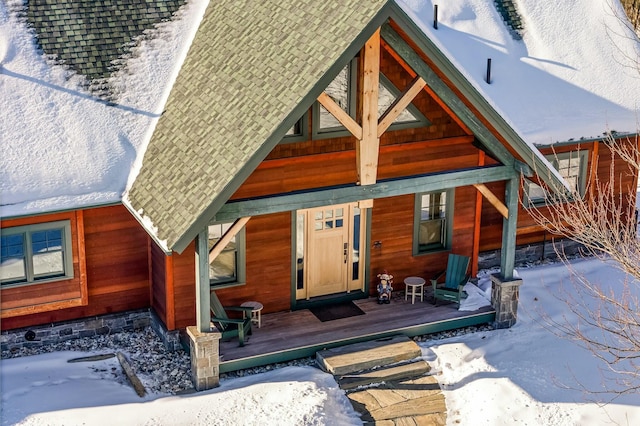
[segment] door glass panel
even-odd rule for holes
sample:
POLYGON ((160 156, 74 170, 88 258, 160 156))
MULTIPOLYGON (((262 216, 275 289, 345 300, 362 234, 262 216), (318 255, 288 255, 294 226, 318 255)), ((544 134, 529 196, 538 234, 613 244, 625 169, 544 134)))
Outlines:
POLYGON ((296 289, 300 290, 304 289, 304 241, 305 219, 305 214, 297 214, 296 233, 296 289))
POLYGON ((352 257, 352 280, 358 280, 359 278, 360 255, 359 251, 360 239, 360 208, 354 208, 354 214, 353 223, 354 229, 353 233, 352 250, 353 250, 352 257))

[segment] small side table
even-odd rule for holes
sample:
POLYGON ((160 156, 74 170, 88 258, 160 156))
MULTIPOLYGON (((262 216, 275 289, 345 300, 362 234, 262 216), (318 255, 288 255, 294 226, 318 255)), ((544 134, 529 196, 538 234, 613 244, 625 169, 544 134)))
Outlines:
POLYGON ((425 280, 421 277, 417 277, 411 276, 413 277, 408 277, 404 279, 404 283, 406 287, 405 292, 405 301, 410 293, 412 300, 411 304, 414 304, 416 295, 419 294, 421 303, 423 301, 425 280), (416 291, 419 290, 419 293, 416 291))
POLYGON ((251 317, 252 322, 258 325, 258 328, 262 327, 261 326, 261 310, 263 309, 263 305, 259 302, 255 301, 248 301, 241 304, 242 307, 250 307, 252 308, 251 317))

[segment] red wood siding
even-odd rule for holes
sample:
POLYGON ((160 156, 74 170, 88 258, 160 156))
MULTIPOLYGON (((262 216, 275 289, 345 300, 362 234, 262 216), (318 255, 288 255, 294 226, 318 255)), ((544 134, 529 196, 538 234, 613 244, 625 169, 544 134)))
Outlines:
MULTIPOLYGON (((145 232, 122 205, 83 210, 84 232, 86 267, 86 281, 88 293, 88 303, 84 306, 66 308, 3 319, 2 324, 3 329, 8 329, 49 323, 109 313, 149 307, 149 285, 147 237, 145 232)), ((20 220, 29 222, 58 220, 58 215, 51 215, 20 220)), ((3 221, 3 226, 8 226, 16 221, 3 221)), ((21 291, 21 296, 25 301, 28 293, 21 291)), ((75 270, 76 255, 74 252, 74 272, 75 270)), ((46 287, 45 293, 50 293, 50 288, 46 287)))

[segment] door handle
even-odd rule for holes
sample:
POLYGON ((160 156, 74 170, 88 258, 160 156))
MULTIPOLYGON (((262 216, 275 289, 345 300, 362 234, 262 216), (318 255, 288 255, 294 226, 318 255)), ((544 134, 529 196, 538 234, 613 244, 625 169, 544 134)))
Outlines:
POLYGON ((344 243, 344 263, 346 264, 348 260, 348 243, 344 243))

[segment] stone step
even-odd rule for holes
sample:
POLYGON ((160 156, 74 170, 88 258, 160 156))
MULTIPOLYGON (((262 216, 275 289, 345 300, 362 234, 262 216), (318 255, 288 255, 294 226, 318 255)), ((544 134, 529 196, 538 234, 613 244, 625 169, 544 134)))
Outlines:
POLYGON ((430 371, 430 367, 428 363, 422 360, 412 361, 404 364, 388 367, 382 367, 374 370, 370 370, 360 373, 347 374, 336 378, 339 385, 343 390, 347 390, 354 389, 361 386, 367 386, 375 383, 388 382, 420 377, 424 375, 430 371))
POLYGON ((414 341, 403 335, 389 337, 320 351, 316 355, 316 361, 321 368, 335 376, 340 376, 410 360, 421 356, 421 349, 414 341))

